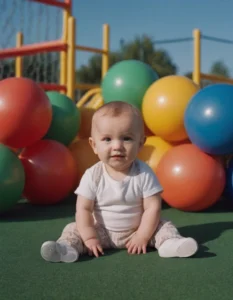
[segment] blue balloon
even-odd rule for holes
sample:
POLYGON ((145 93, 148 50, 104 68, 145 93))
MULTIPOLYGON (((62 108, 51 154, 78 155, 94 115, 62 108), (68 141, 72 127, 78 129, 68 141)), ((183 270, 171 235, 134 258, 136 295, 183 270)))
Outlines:
POLYGON ((191 142, 200 148, 204 152, 214 155, 233 154, 233 85, 227 84, 213 84, 215 85, 208 86, 197 92, 191 99, 186 109, 184 116, 184 125, 191 142))

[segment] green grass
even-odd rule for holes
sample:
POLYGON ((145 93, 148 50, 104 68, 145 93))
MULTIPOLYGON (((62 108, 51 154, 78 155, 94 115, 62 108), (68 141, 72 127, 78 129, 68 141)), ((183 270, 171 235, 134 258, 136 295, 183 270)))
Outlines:
POLYGON ((208 212, 192 213, 182 212, 165 206, 163 210, 163 217, 170 219, 176 224, 182 234, 186 236, 193 236, 201 245, 198 253, 194 258, 180 259, 161 259, 155 250, 151 251, 145 255, 135 256, 129 256, 126 251, 110 251, 100 258, 82 257, 77 263, 69 264, 54 264, 43 261, 40 256, 40 246, 46 240, 56 239, 65 225, 69 222, 74 220, 74 199, 70 199, 57 206, 42 207, 21 203, 13 210, 4 216, 0 216, 0 265, 1 269, 0 282, 0 299, 34 300, 50 300, 54 299, 63 300, 108 300, 154 299, 173 300, 231 300, 233 295, 233 212, 228 209, 222 209, 221 204, 208 212))

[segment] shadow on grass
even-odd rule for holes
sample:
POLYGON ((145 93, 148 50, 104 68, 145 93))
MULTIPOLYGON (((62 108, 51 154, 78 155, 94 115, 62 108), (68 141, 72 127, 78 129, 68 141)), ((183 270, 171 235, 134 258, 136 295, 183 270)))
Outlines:
POLYGON ((0 222, 20 222, 31 221, 46 220, 62 218, 69 217, 74 217, 75 213, 75 209, 76 197, 75 195, 71 195, 65 199, 61 202, 53 205, 33 205, 29 203, 25 200, 22 200, 9 211, 4 213, 0 215, 0 222))
MULTIPOLYGON (((210 241, 215 240, 221 237, 221 236, 225 231, 233 229, 233 222, 218 222, 216 223, 212 223, 192 225, 185 226, 178 228, 181 234, 186 237, 190 236, 194 238, 199 244, 199 248, 196 254, 191 258, 194 259, 212 258, 218 255, 212 251, 213 250, 209 248, 204 244, 210 241)), ((110 249, 104 250, 105 254, 104 257, 112 255, 120 251, 127 251, 120 249, 110 249)), ((93 256, 84 255, 80 257, 79 262, 83 262, 91 260, 96 258, 93 256)), ((154 248, 147 247, 147 253, 156 252, 154 248)))
POLYGON ((194 225, 190 225, 178 228, 181 234, 182 235, 186 237, 188 236, 192 237, 198 242, 199 246, 199 250, 195 256, 197 258, 212 257, 216 256, 216 254, 210 251, 212 250, 207 247, 208 246, 202 245, 210 241, 218 239, 225 231, 229 230, 233 230, 233 222, 217 222, 215 223, 209 223, 194 225))
MULTIPOLYGON (((75 213, 75 208, 76 196, 71 194, 68 198, 57 204, 53 205, 33 205, 25 201, 20 202, 12 209, 8 212, 4 214, 0 215, 0 222, 22 222, 29 221, 48 220, 71 217, 74 217, 75 213)), ((211 249, 204 245, 206 242, 217 239, 222 235, 225 231, 233 229, 233 222, 218 222, 216 223, 209 223, 205 224, 189 225, 179 228, 180 233, 184 236, 190 236, 197 240, 198 244, 200 245, 198 253, 195 256, 195 258, 204 258, 213 257, 217 255, 211 252, 211 249)), ((216 205, 202 212, 197 212, 197 214, 208 213, 213 213, 232 212, 232 203, 226 199, 222 198, 216 205)), ((114 253, 119 250, 108 250, 105 255, 110 255, 114 253)), ((172 209, 165 203, 163 203, 163 210, 172 209)), ((93 257, 84 256, 83 260, 88 260, 93 259, 93 257)), ((155 250, 153 249, 148 249, 148 252, 155 250)))
MULTIPOLYGON (((116 249, 105 249, 104 251, 104 255, 102 256, 101 254, 99 258, 104 258, 108 256, 114 255, 114 254, 119 252, 120 251, 124 251, 126 250, 116 249)), ((87 254, 84 255, 80 256, 77 262, 77 263, 89 261, 97 258, 93 255, 91 256, 87 254)))
POLYGON ((210 223, 191 225, 185 226, 178 228, 182 236, 190 236, 197 240, 198 244, 204 244, 210 241, 212 241, 218 239, 225 231, 229 230, 233 230, 233 222, 218 222, 214 223, 210 223))
MULTIPOLYGON (((208 213, 212 213, 233 212, 233 201, 228 198, 224 197, 221 197, 214 205, 202 211, 193 212, 199 214, 208 213)), ((165 201, 162 201, 162 208, 163 210, 172 209, 165 201)), ((188 210, 187 213, 189 213, 188 210)))
MULTIPOLYGON (((130 255, 134 255, 132 254, 128 254, 126 249, 104 249, 104 255, 99 257, 100 258, 104 258, 115 254, 121 252, 125 252, 125 254, 130 255)), ((97 258, 94 256, 90 256, 87 254, 83 254, 85 255, 80 256, 77 262, 77 263, 89 261, 97 258)), ((149 247, 147 249, 147 253, 154 252, 158 251, 155 248, 149 247)), ((142 253, 139 255, 143 255, 142 253)), ((137 255, 136 253, 135 256, 137 255)))

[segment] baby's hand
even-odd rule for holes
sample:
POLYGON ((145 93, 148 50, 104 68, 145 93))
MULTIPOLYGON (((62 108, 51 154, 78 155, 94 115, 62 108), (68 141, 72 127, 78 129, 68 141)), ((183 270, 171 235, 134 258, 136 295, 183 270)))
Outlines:
POLYGON ((148 241, 142 236, 141 236, 136 233, 135 233, 131 239, 131 241, 130 239, 126 245, 127 250, 128 248, 128 253, 131 254, 139 254, 141 253, 146 254, 146 249, 148 241))
POLYGON ((99 253, 101 253, 103 256, 104 254, 101 244, 100 246, 100 242, 95 238, 91 238, 91 239, 85 241, 85 243, 84 243, 88 250, 88 254, 90 255, 94 255, 93 254, 97 257, 99 257, 99 253))

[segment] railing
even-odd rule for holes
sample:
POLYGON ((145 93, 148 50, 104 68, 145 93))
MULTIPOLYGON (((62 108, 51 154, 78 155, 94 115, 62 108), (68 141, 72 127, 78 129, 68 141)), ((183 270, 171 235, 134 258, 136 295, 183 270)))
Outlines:
POLYGON ((0 50, 0 59, 5 59, 15 57, 16 61, 15 66, 15 76, 22 77, 23 71, 23 57, 29 55, 46 52, 60 52, 60 80, 59 84, 53 83, 38 83, 45 89, 59 91, 67 94, 67 96, 74 100, 75 91, 76 89, 85 90, 92 89, 100 86, 96 84, 80 83, 76 83, 76 51, 85 51, 102 54, 102 78, 104 77, 109 67, 109 39, 110 31, 108 23, 103 25, 103 38, 102 42, 103 46, 101 49, 76 44, 76 22, 75 18, 71 16, 71 12, 72 0, 57 1, 53 0, 28 0, 30 1, 61 8, 63 11, 63 30, 61 39, 52 41, 24 45, 24 36, 22 32, 18 32, 16 36, 16 47, 3 49, 0 50))
MULTIPOLYGON (((219 76, 210 74, 206 74, 201 72, 201 36, 202 38, 201 32, 198 28, 193 31, 193 73, 192 78, 195 83, 200 86, 201 85, 201 81, 202 79, 209 80, 215 83, 220 82, 233 84, 233 79, 227 78, 223 76, 219 76)), ((210 40, 229 44, 233 44, 233 41, 221 39, 206 36, 202 36, 206 39, 210 40)))

